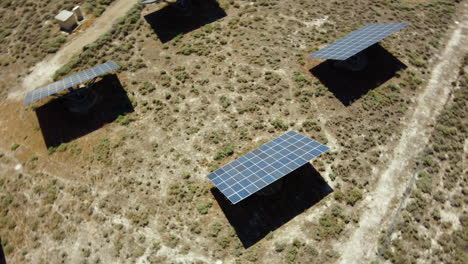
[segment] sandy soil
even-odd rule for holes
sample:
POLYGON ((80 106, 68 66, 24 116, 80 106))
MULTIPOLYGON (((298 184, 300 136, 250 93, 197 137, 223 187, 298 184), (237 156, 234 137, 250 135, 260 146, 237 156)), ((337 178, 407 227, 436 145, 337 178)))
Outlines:
POLYGON ((22 89, 13 91, 8 95, 8 99, 17 100, 23 97, 28 92, 40 87, 48 82, 52 81, 53 74, 62 66, 68 62, 72 57, 82 50, 82 48, 98 39, 101 35, 109 30, 118 18, 124 15, 136 2, 127 0, 117 0, 107 8, 105 12, 88 28, 70 41, 54 55, 47 57, 41 62, 37 64, 32 68, 32 72, 22 80, 22 89))
MULTIPOLYGON (((56 186, 63 186, 44 221, 58 214, 63 220, 59 227, 66 231, 66 237, 60 241, 53 240, 49 227, 44 224, 36 233, 41 246, 34 247, 32 241, 20 243, 12 239, 11 244, 18 245, 10 257, 32 263, 76 263, 85 262, 83 248, 92 248, 92 254, 87 261, 105 263, 149 263, 148 256, 156 263, 247 263, 248 256, 258 254, 258 263, 286 263, 286 252, 279 253, 274 250, 276 242, 291 244, 294 237, 323 252, 327 252, 331 248, 315 240, 312 233, 319 218, 334 202, 332 195, 286 222, 269 236, 248 249, 244 249, 237 238, 231 236, 233 227, 209 191, 212 186, 206 178, 212 157, 225 142, 234 143, 236 150, 235 156, 274 136, 271 132, 254 128, 256 120, 264 120, 268 127, 270 117, 298 121, 290 128, 299 130, 303 121, 309 118, 318 120, 331 148, 337 153, 347 149, 330 121, 354 109, 346 108, 331 94, 311 99, 310 108, 302 107, 293 92, 296 86, 293 76, 298 64, 285 49, 292 43, 298 43, 299 47, 290 47, 298 54, 306 54, 306 36, 302 36, 302 31, 318 30, 335 19, 320 14, 320 19, 312 20, 310 15, 283 11, 277 20, 269 18, 267 22, 253 22, 253 26, 279 25, 286 20, 291 26, 280 29, 286 33, 291 28, 296 29, 285 37, 272 31, 271 39, 256 39, 252 42, 241 42, 242 36, 227 38, 233 42, 220 49, 219 54, 234 53, 228 63, 220 63, 207 56, 185 57, 174 55, 179 47, 170 43, 167 50, 162 48, 163 44, 153 37, 154 33, 147 26, 132 35, 139 36, 135 46, 137 56, 141 56, 148 68, 140 71, 119 73, 119 78, 125 88, 139 104, 130 116, 136 120, 127 126, 122 126, 115 121, 70 142, 69 148, 76 144, 82 151, 78 156, 70 151, 48 155, 34 110, 19 107, 20 101, 7 100, 0 105, 8 115, 0 119, 0 133, 6 140, 0 144, 0 153, 7 153, 0 164, 9 180, 16 176, 15 170, 26 178, 24 196, 31 197, 24 205, 28 212, 17 210, 17 220, 29 224, 44 202, 33 191, 35 186, 46 186, 50 180, 57 180, 56 186), (234 80, 239 77, 253 78, 258 72, 262 77, 265 70, 277 73, 291 88, 279 90, 277 95, 261 91, 253 92, 231 91, 224 87, 226 79, 233 78, 233 87, 242 86, 234 80), (158 73, 165 69, 170 74, 178 66, 184 66, 194 80, 187 81, 184 88, 188 88, 204 78, 210 79, 210 84, 200 89, 200 95, 176 91, 162 86, 158 73), (168 205, 167 200, 177 196, 170 194, 170 187, 175 183, 185 187, 187 182, 197 187, 196 197, 189 202, 182 200, 174 205, 168 205), (253 66, 250 58, 262 53, 261 45, 267 45, 275 56, 283 56, 282 64, 269 62, 263 67, 253 66), (104 137, 111 142, 112 151, 106 159, 111 165, 95 160, 96 149, 104 137), (237 116, 237 106, 258 104, 267 111, 237 116), (253 140, 238 140, 238 136, 225 131, 238 131, 232 125, 246 126, 253 140), (143 95, 138 92, 139 84, 135 82, 150 81, 158 86, 152 94, 143 95), (133 222, 133 212, 148 212, 149 226, 141 227, 133 222), (161 99, 166 105, 160 110, 147 110, 142 102, 161 99), (199 215, 197 205, 213 200, 213 206, 207 215, 199 215), (210 235, 213 221, 221 223, 224 229, 217 238, 210 235), (218 102, 221 95, 226 95, 234 103, 225 111, 218 102), (220 250, 219 239, 226 236, 231 240, 229 248, 220 250), (262 107, 261 97, 277 100, 276 104, 262 107), (172 101, 164 99, 167 93, 188 96, 185 100, 173 97, 172 101), (73 192, 81 187, 86 187, 87 193, 78 199, 73 192), (133 257, 134 248, 141 245, 145 251, 142 256, 133 257), (210 143, 210 135, 219 135, 222 143, 210 143), (200 223, 202 234, 195 234, 189 229, 200 223), (180 238, 178 246, 170 246, 171 237, 180 238), (179 178, 186 172, 192 172, 189 181, 179 178), (232 70, 232 78, 228 74, 214 75, 226 69, 232 70), (10 149, 13 143, 22 144, 14 153, 10 149), (116 241, 122 241, 123 250, 117 251, 116 241), (161 249, 153 252, 153 243, 160 243, 161 249), (188 134, 189 128, 201 129, 193 134, 188 134), (135 243, 140 236, 144 236, 145 242, 135 243), (34 163, 27 161, 35 155, 38 159, 34 163), (159 144, 157 151, 151 149, 155 142, 159 144), (235 101, 240 95, 244 96, 242 102, 235 101), (328 102, 333 108, 321 107, 328 102), (219 92, 210 94, 219 85, 219 92), (45 175, 27 174, 34 171, 45 175), (220 68, 210 68, 215 62, 220 68), (206 105, 200 97, 212 103, 206 105), (243 67, 252 72, 248 74, 243 71, 243 67), (26 214, 35 215, 27 219, 26 214), (245 147, 247 141, 251 146, 245 147)), ((35 84, 21 88, 9 98, 21 100, 24 94, 50 80, 55 70, 65 63, 74 53, 92 40, 78 33, 58 54, 45 60, 26 78, 35 84), (52 68, 41 69, 45 65, 52 68)), ((393 168, 384 175, 379 188, 370 196, 376 199, 388 199, 381 195, 382 187, 394 186, 391 192, 399 199, 399 184, 392 181, 392 175, 401 173, 393 168)), ((411 115, 412 109, 406 119, 409 125, 415 119, 424 119, 423 123, 413 127, 406 125, 407 142, 413 139, 421 127, 429 131, 427 118, 435 114, 411 115)), ((365 238, 393 210, 388 210, 374 219, 355 239, 365 238)), ((327 162, 322 176, 334 190, 338 181, 332 181, 329 176, 332 170, 327 162)), ((324 260, 326 253, 321 253, 320 257, 309 257, 315 261, 296 260, 297 263, 332 263, 324 260)), ((412 159, 399 152, 412 150, 401 143, 399 150, 392 154, 400 160, 412 159)), ((228 29, 229 20, 241 11, 231 8, 225 20, 218 23, 228 29)), ((18 224, 13 234, 32 234, 26 225, 18 224)), ((363 256, 367 247, 359 244, 358 255, 350 257, 350 262, 363 256)), ((97 35, 93 30, 105 31, 96 24, 106 22, 100 20, 85 32, 97 35)), ((377 206, 380 202, 363 201, 362 212, 368 206, 377 206)), ((420 108, 425 102, 427 92, 414 104, 420 108)), ((245 26, 242 30, 257 36, 258 28, 249 29, 245 26)), ((198 40, 188 33, 184 38, 184 43, 198 40)), ((439 102, 432 102, 418 111, 425 112, 439 102)), ((124 10, 111 6, 104 16, 112 10, 122 15, 124 10)), ((391 151, 380 165, 386 167, 392 155, 391 151)), ((372 212, 363 216, 361 223, 380 208, 372 207, 372 212)), ((305 65, 303 75, 309 76, 310 65, 305 65)), ((377 246, 377 238, 371 237, 368 243, 377 246)), ((300 250, 297 258, 304 258, 305 249, 300 250)), ((259 8, 258 16, 270 13, 259 8)), ((353 241, 345 245, 350 249, 355 249, 353 241)), ((383 144, 378 147, 385 151, 390 146, 383 144)), ((262 78, 257 78, 254 83, 263 84, 262 78)), ((426 89, 437 93, 439 87, 426 89)), ((115 5, 124 5, 123 1, 116 1, 115 5)), ((439 71, 445 71, 445 66, 440 66, 439 71)), ((373 175, 382 175, 383 169, 373 175)), ((223 36, 214 32, 213 37, 223 36)), ((133 4, 136 0, 125 0, 133 4)))
POLYGON ((406 127, 403 131, 402 136, 397 146, 391 155, 390 162, 385 169, 375 172, 381 177, 375 190, 369 194, 360 207, 365 210, 360 220, 359 225, 348 241, 335 246, 337 251, 343 252, 339 263, 369 263, 376 254, 380 231, 388 220, 384 217, 392 212, 391 201, 400 197, 413 173, 410 167, 413 161, 428 142, 435 120, 449 97, 452 87, 451 82, 456 80, 463 55, 468 51, 468 3, 464 2, 463 11, 459 19, 455 24, 448 42, 445 48, 440 54, 438 62, 434 67, 429 81, 424 91, 417 99, 417 104, 415 109, 406 120, 406 127))

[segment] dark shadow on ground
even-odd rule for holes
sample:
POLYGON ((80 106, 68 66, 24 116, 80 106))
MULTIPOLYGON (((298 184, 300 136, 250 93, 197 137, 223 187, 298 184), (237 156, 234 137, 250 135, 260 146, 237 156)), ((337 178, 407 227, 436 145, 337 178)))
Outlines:
POLYGON ((368 66, 363 70, 358 72, 354 72, 334 67, 334 61, 328 60, 322 63, 310 70, 313 75, 319 79, 322 84, 327 87, 346 107, 369 91, 379 86, 395 76, 396 72, 407 68, 408 67, 377 43, 364 51, 368 57, 368 66))
POLYGON ((123 115, 135 111, 127 94, 116 75, 107 75, 90 89, 97 94, 97 102, 87 113, 81 114, 72 113, 65 107, 63 99, 59 98, 55 99, 44 105, 36 109, 36 113, 45 143, 47 148, 59 146, 60 144, 69 142, 92 132, 100 128, 106 124, 115 121, 119 115, 123 115))
POLYGON ((216 0, 194 0, 193 3, 191 14, 184 16, 180 15, 180 10, 169 5, 157 11, 147 15, 144 18, 150 25, 163 44, 171 40, 175 37, 181 34, 185 34, 206 25, 214 22, 226 16, 227 15, 216 0))
POLYGON ((79 24, 77 23, 74 25, 69 29, 61 28, 61 31, 66 32, 64 33, 72 34, 74 30, 78 28, 79 26, 79 24))
POLYGON ((0 264, 6 264, 6 261, 4 253, 2 246, 2 242, 0 238, 0 264))
POLYGON ((283 188, 277 193, 270 196, 261 196, 256 194, 249 197, 233 206, 217 188, 212 188, 211 191, 224 213, 228 220, 235 230, 244 247, 248 248, 256 243, 272 231, 283 225, 293 218, 317 203, 334 190, 327 184, 318 172, 308 163, 295 171, 284 177, 283 188))

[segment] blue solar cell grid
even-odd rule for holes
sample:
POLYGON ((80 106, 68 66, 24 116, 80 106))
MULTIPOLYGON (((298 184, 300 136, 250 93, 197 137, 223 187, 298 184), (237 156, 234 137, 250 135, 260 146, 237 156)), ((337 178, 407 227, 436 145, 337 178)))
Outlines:
POLYGON ((63 79, 28 93, 24 101, 25 105, 29 104, 33 102, 67 89, 79 84, 90 80, 117 69, 121 67, 113 61, 110 61, 103 64, 98 65, 94 67, 79 73, 63 78, 63 79))
POLYGON ((355 55, 365 49, 371 46, 397 31, 409 25, 409 23, 396 23, 392 24, 370 24, 365 26, 338 40, 324 48, 310 55, 311 58, 317 58, 339 60, 345 60, 355 55))
POLYGON ((316 157, 329 150, 327 146, 321 144, 313 140, 294 131, 289 131, 281 136, 263 145, 257 149, 245 155, 208 175, 211 182, 234 204, 235 204, 279 179, 300 167, 316 157))

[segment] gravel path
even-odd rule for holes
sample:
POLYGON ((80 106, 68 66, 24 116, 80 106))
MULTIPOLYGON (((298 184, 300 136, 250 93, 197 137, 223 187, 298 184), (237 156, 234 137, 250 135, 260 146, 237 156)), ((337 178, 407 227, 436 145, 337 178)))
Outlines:
POLYGON ((97 40, 100 36, 108 31, 116 21, 120 17, 124 15, 136 4, 136 0, 117 0, 106 9, 106 10, 91 26, 77 36, 73 36, 71 40, 64 45, 57 53, 47 57, 41 62, 35 65, 29 75, 25 77, 22 83, 22 88, 12 92, 8 95, 8 99, 15 100, 22 100, 26 93, 42 86, 52 81, 53 76, 56 71, 70 60, 73 56, 82 51, 83 47, 97 40))
POLYGON ((432 71, 428 84, 416 100, 416 107, 406 119, 406 124, 399 142, 391 155, 390 162, 386 168, 377 172, 380 178, 375 190, 368 194, 365 200, 360 205, 364 210, 359 222, 359 226, 351 235, 348 241, 335 246, 335 250, 342 253, 339 263, 347 264, 354 263, 370 263, 377 251, 378 241, 382 227, 387 225, 390 219, 386 216, 393 215, 395 209, 391 207, 391 201, 396 198, 400 198, 406 187, 414 171, 411 171, 411 162, 417 157, 427 144, 437 117, 448 99, 452 88, 451 82, 456 80, 463 55, 468 52, 468 3, 466 0, 460 7, 462 12, 458 20, 454 25, 445 48, 441 53, 432 71))

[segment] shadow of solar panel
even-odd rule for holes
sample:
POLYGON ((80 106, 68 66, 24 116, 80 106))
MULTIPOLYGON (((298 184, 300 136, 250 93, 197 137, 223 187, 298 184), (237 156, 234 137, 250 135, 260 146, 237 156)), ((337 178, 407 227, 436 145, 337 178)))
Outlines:
POLYGON ((392 78, 399 72, 407 68, 406 65, 378 44, 376 44, 365 50, 368 60, 368 65, 362 71, 354 72, 347 70, 341 69, 335 66, 333 61, 328 60, 321 63, 314 68, 310 69, 310 73, 316 77, 344 106, 348 106, 372 90, 382 85, 392 78))
POLYGON ((120 116, 134 112, 134 109, 126 91, 115 74, 104 76, 100 81, 96 82, 92 90, 97 99, 95 105, 86 113, 75 113, 71 112, 67 109, 67 105, 62 98, 55 99, 35 109, 36 114, 42 134, 46 148, 57 147, 63 143, 67 143, 79 138, 99 129, 105 125, 113 122, 120 116))
POLYGON ((6 261, 4 253, 2 246, 1 239, 0 240, 0 264, 6 264, 6 261))
POLYGON ((237 203, 281 178, 305 164, 316 157, 329 150, 329 148, 313 140, 294 131, 289 131, 281 136, 265 144, 253 151, 245 155, 208 175, 209 180, 234 204, 237 203))
POLYGON ((27 94, 25 98, 24 103, 26 105, 49 96, 60 92, 79 84, 90 80, 112 71, 121 67, 113 61, 109 61, 86 70, 72 75, 64 78, 63 79, 53 83, 41 88, 35 90, 27 94))
POLYGON ((334 190, 327 184, 318 171, 317 172, 309 162, 296 170, 289 175, 273 183, 273 185, 280 185, 281 187, 278 192, 268 196, 253 195, 247 198, 240 203, 235 205, 231 204, 225 197, 226 194, 221 192, 220 188, 212 188, 211 191, 214 197, 245 248, 249 248, 267 235, 316 204, 329 194, 334 190))
POLYGON ((190 32, 221 19, 227 16, 226 12, 219 5, 218 1, 214 0, 194 0, 191 11, 191 15, 183 16, 180 15, 181 10, 171 5, 165 7, 144 17, 146 21, 151 27, 162 43, 168 42, 176 37, 190 32))
POLYGON ((393 24, 370 24, 363 27, 338 40, 322 49, 310 55, 311 58, 317 58, 339 60, 345 60, 355 55, 365 49, 384 39, 388 36, 396 32, 409 25, 409 23, 395 23, 393 24))

